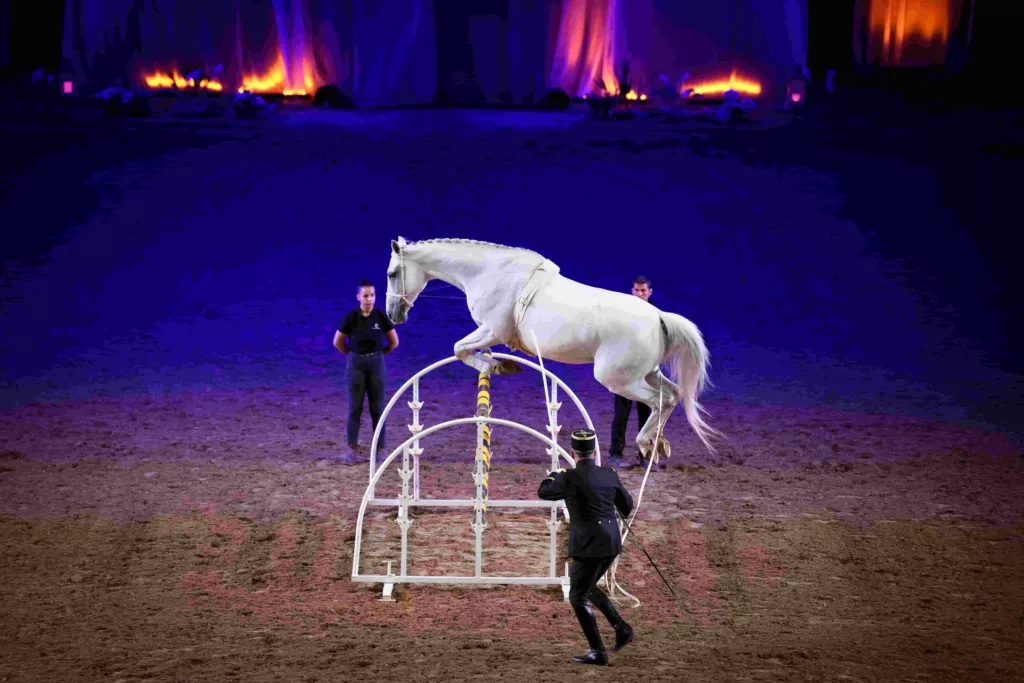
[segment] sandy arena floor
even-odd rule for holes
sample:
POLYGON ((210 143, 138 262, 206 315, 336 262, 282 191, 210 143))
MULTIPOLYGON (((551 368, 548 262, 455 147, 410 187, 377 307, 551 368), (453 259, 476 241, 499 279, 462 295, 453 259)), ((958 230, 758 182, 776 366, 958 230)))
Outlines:
MULTIPOLYGON (((378 602, 380 587, 350 582, 356 513, 367 481, 366 464, 341 464, 346 400, 330 338, 337 318, 354 302, 333 295, 367 270, 382 278, 388 238, 462 235, 477 223, 494 241, 541 240, 543 210, 513 203, 557 176, 586 175, 572 159, 592 156, 604 179, 617 167, 651 213, 650 199, 665 195, 650 167, 673 164, 708 202, 671 215, 706 221, 757 178, 774 178, 761 196, 825 176, 739 164, 748 147, 789 154, 765 129, 721 145, 700 129, 641 127, 581 131, 586 121, 536 130, 537 122, 500 119, 477 140, 434 118, 433 151, 401 137, 402 116, 388 112, 344 122, 280 121, 148 134, 86 129, 62 133, 109 157, 84 186, 66 162, 81 154, 72 143, 23 163, 7 209, 49 176, 93 194, 42 210, 36 254, 5 274, 4 400, 0 428, 0 681, 333 681, 337 680, 1024 681, 1024 459, 1010 427, 1020 412, 1020 377, 957 336, 962 320, 935 314, 944 304, 921 293, 900 312, 862 314, 848 301, 895 300, 921 283, 870 270, 837 218, 826 218, 836 256, 793 256, 798 266, 788 271, 780 243, 797 244, 800 227, 778 227, 774 241, 730 237, 735 222, 702 238, 709 260, 677 271, 665 256, 660 305, 692 317, 708 331, 717 386, 706 399, 711 423, 727 435, 716 458, 703 451, 679 414, 666 426, 674 457, 652 475, 634 528, 678 595, 674 600, 634 540, 627 542, 617 576, 643 604, 625 612, 639 636, 605 671, 573 667, 567 660, 586 646, 569 608, 552 589, 401 586, 394 604, 378 602), (699 286, 734 260, 752 266, 764 254, 762 271, 743 270, 734 293, 699 286), (360 208, 361 185, 395 181, 420 209, 375 197, 360 208), (779 319, 770 296, 792 302, 791 272, 811 280, 804 302, 779 319), (462 144, 479 150, 482 138, 494 160, 445 161, 462 144), (504 169, 493 191, 471 179, 491 164, 504 169), (325 174, 334 160, 357 169, 336 184, 325 174), (444 171, 456 177, 444 192, 428 189, 429 178, 444 171), (720 196, 702 177, 736 172, 720 196), (204 149, 195 136, 220 137, 217 149, 204 149), (252 230, 263 214, 273 217, 273 229, 252 230), (350 220, 333 245, 331 224, 350 220)), ((468 331, 463 303, 439 299, 421 303, 400 331, 404 345, 388 360, 391 391, 418 369, 449 354, 452 343, 468 331)), ((545 571, 547 538, 543 514, 495 509, 485 536, 485 573, 545 571)), ((470 512, 417 512, 410 534, 412 572, 471 572, 470 512)), ((447 430, 423 442, 423 496, 470 498, 474 429, 447 430)), ((492 496, 532 499, 548 465, 542 443, 495 428, 492 496)), ((452 365, 424 383, 424 424, 473 414, 475 374, 452 365)), ((530 372, 494 381, 494 415, 543 429, 541 381, 530 372)), ((394 512, 378 511, 369 518, 361 569, 376 573, 399 556, 394 512)), ((613 402, 586 369, 555 365, 606 438, 613 402)), ((828 203, 827 187, 814 200, 785 211, 795 225, 828 203)), ((393 447, 410 417, 403 401, 388 423, 393 447)), ((601 259, 572 268, 580 279, 601 281, 601 259)), ((565 429, 582 419, 567 401, 559 419, 565 429)), ((392 470, 377 493, 396 492, 398 477, 392 470)), ((635 493, 642 474, 626 469, 622 478, 635 493)), ((632 244, 622 257, 638 257, 647 246, 632 244)), ((586 202, 602 194, 586 185, 586 202)))

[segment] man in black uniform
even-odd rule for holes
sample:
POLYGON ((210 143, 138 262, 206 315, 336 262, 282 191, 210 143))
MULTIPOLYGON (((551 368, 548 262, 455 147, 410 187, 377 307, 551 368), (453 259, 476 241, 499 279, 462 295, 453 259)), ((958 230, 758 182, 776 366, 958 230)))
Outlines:
MULTIPOLYGON (((359 448, 358 437, 364 398, 368 396, 373 429, 377 427, 384 405, 386 370, 383 356, 398 347, 399 341, 393 324, 385 312, 375 308, 375 287, 365 279, 360 281, 357 296, 359 307, 348 313, 339 324, 334 340, 334 346, 348 357, 346 375, 349 403, 347 425, 348 459, 354 459, 359 448)), ((378 448, 382 452, 385 445, 385 431, 382 427, 378 448)))
MULTIPOLYGON (((633 405, 633 400, 615 394, 614 413, 611 434, 611 444, 608 465, 619 470, 625 444, 626 430, 633 405)), ((648 302, 653 290, 651 282, 647 277, 640 275, 634 279, 631 294, 648 302)), ((651 415, 651 408, 642 402, 636 401, 636 409, 638 420, 638 430, 641 430, 651 415)), ((642 468, 646 468, 648 462, 638 453, 637 465, 642 468)))
POLYGON ((596 465, 594 459, 596 436, 593 430, 582 429, 571 432, 571 451, 576 464, 575 469, 554 471, 539 485, 538 496, 545 500, 564 500, 570 516, 569 530, 570 584, 569 600, 590 645, 590 653, 572 657, 574 661, 585 664, 607 665, 608 659, 595 618, 588 601, 596 605, 615 630, 616 638, 612 651, 619 650, 634 639, 634 631, 623 619, 597 584, 621 551, 621 539, 615 510, 625 519, 633 509, 633 500, 613 469, 596 465))

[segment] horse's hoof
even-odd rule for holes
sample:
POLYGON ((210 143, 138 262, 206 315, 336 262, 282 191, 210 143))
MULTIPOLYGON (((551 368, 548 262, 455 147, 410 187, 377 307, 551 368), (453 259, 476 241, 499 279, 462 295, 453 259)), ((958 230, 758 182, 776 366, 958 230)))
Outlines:
POLYGON ((643 460, 649 459, 653 450, 652 444, 648 441, 638 445, 639 452, 643 460))
POLYGON ((483 359, 473 356, 469 356, 461 360, 464 364, 482 374, 489 375, 492 371, 492 364, 483 359))
POLYGON ((522 372, 522 366, 515 362, 510 360, 503 360, 492 369, 492 373, 498 375, 508 375, 517 374, 522 372))
POLYGON ((666 438, 662 437, 658 444, 657 451, 659 457, 670 458, 671 453, 671 449, 669 441, 666 438))

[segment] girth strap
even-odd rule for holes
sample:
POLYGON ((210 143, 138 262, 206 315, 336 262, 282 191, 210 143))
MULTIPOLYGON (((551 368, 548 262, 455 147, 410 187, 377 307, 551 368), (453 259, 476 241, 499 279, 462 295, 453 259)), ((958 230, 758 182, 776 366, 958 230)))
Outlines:
POLYGON ((514 325, 512 337, 506 344, 512 351, 521 351, 530 355, 537 355, 525 346, 521 334, 520 326, 527 310, 533 299, 540 290, 559 274, 560 268, 548 259, 544 259, 536 268, 516 299, 513 314, 513 321, 514 325))

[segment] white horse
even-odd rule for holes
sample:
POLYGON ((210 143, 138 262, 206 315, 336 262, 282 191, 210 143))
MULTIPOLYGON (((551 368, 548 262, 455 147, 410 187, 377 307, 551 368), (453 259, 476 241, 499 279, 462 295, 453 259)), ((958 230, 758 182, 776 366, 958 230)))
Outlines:
POLYGON ((388 269, 387 314, 396 325, 405 322, 416 299, 430 280, 439 279, 456 287, 466 294, 469 311, 479 328, 454 344, 454 355, 478 371, 508 374, 522 370, 515 362, 491 360, 474 351, 500 343, 513 350, 570 364, 594 363, 594 377, 613 393, 647 404, 653 412, 635 440, 646 458, 653 452, 669 457, 670 445, 664 437, 654 444, 660 428, 681 400, 690 425, 707 448, 714 453, 709 437, 719 433, 703 420, 697 398, 707 379, 708 352, 698 327, 680 315, 663 312, 638 297, 584 285, 560 275, 558 266, 533 251, 472 240, 438 239, 408 243, 401 237, 392 243, 392 254, 388 269), (661 372, 660 364, 668 364, 671 380, 661 372))

